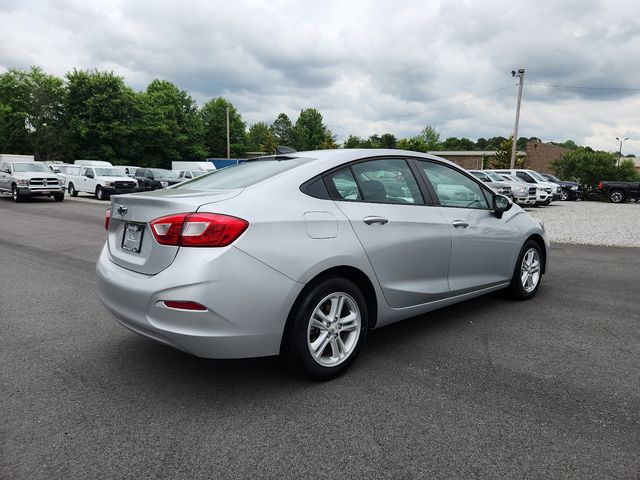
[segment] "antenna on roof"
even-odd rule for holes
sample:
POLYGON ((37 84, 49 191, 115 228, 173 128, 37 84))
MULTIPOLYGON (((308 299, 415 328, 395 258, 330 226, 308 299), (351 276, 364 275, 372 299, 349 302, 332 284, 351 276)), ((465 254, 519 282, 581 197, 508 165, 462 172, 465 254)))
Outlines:
POLYGON ((296 150, 286 146, 277 146, 276 149, 276 154, 280 155, 285 154, 297 153, 297 151, 296 150))

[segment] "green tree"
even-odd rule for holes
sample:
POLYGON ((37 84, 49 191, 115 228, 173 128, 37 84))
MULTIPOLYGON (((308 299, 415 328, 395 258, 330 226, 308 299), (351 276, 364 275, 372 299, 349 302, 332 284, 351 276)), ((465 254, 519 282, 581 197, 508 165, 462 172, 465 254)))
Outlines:
POLYGON ((380 146, 381 148, 392 149, 396 148, 397 140, 397 139, 394 134, 388 133, 384 133, 384 134, 380 136, 380 146))
POLYGON ((397 143, 397 148, 399 149, 426 153, 429 149, 424 139, 419 136, 407 138, 400 139, 397 143))
POLYGON ((246 145, 247 151, 254 152, 259 152, 263 151, 262 146, 268 141, 269 137, 273 135, 269 127, 266 123, 262 122, 258 122, 250 126, 246 138, 246 145))
POLYGON ((321 149, 326 142, 328 129, 323 123, 323 118, 319 111, 313 108, 309 108, 301 111, 294 128, 295 149, 301 151, 321 149))
POLYGON ((498 146, 494 157, 491 163, 493 169, 506 169, 510 168, 511 153, 512 147, 513 136, 511 136, 507 139, 504 139, 498 146))
POLYGON ((350 136, 343 142, 343 148, 347 149, 362 148, 363 141, 360 137, 352 135, 348 135, 350 136))
POLYGON ((73 157, 78 158, 100 159, 110 161, 135 158, 139 155, 138 129, 142 120, 142 104, 138 94, 124 84, 123 79, 110 72, 72 70, 67 75, 67 93, 65 105, 66 112, 65 125, 68 130, 70 148, 73 157))
POLYGON ((65 87, 62 79, 44 73, 39 67, 32 67, 30 71, 12 69, 0 76, 0 150, 14 153, 33 154, 39 160, 52 160, 63 157, 65 133, 62 123, 64 113, 65 87))
POLYGON ((274 138, 278 145, 291 147, 295 144, 293 125, 289 117, 284 113, 280 113, 274 122, 272 123, 271 128, 274 138))
POLYGON ((149 166, 169 167, 171 161, 190 160, 201 160, 205 158, 206 152, 204 145, 204 124, 195 102, 185 91, 179 89, 171 82, 156 79, 151 82, 144 93, 140 95, 143 107, 143 113, 142 120, 135 131, 142 133, 138 138, 138 147, 140 154, 140 163, 149 166))
POLYGON ((246 125, 241 116, 230 102, 221 97, 217 97, 206 103, 202 108, 201 112, 204 124, 205 132, 205 144, 207 152, 207 156, 217 158, 226 158, 227 154, 226 125, 226 108, 229 107, 230 131, 231 157, 236 158, 243 156, 246 150, 245 141, 245 131, 246 125))
POLYGON ((420 133, 418 136, 424 143, 426 146, 427 151, 442 150, 442 145, 440 141, 440 134, 434 127, 430 126, 426 126, 420 133))
POLYGON ((335 136, 332 132, 331 130, 327 129, 325 134, 325 138, 321 146, 322 149, 336 149, 339 147, 338 146, 335 141, 336 137, 335 136))

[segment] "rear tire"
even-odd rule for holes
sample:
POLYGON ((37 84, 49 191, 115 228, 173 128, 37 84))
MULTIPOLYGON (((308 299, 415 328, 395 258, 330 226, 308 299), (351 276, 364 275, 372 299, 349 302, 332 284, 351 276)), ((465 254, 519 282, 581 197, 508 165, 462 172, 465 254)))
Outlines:
POLYGON ((78 192, 77 191, 72 183, 70 183, 68 189, 69 194, 73 197, 77 197, 78 196, 78 192))
POLYGON ((329 380, 343 373, 354 361, 365 339, 368 328, 368 315, 366 301, 360 289, 351 281, 341 277, 331 276, 320 280, 305 290, 298 299, 291 310, 283 336, 281 348, 281 357, 291 369, 302 375, 315 380, 329 380))
POLYGON ((520 300, 527 300, 535 296, 542 281, 542 270, 544 259, 541 249, 538 243, 533 240, 528 240, 523 246, 518 257, 514 270, 511 282, 508 288, 511 297, 520 300))
POLYGON ((626 199, 625 194, 623 191, 619 190, 614 190, 609 193, 609 198, 611 203, 624 203, 626 199))

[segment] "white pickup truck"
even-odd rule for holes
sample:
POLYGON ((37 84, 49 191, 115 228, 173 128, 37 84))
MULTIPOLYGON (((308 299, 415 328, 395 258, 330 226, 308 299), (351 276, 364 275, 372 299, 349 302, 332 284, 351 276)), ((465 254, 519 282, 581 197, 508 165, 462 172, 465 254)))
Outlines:
POLYGON ((70 195, 76 197, 79 192, 90 193, 100 200, 105 200, 114 194, 132 193, 138 191, 138 184, 136 180, 126 175, 123 170, 117 167, 82 166, 78 175, 66 175, 66 182, 67 189, 70 195))

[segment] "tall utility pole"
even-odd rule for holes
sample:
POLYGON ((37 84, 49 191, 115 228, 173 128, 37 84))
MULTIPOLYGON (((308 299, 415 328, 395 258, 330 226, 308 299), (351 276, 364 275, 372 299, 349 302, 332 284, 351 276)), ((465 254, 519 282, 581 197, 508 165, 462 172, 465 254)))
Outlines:
POLYGON ((226 126, 227 146, 227 158, 230 159, 230 135, 229 114, 229 107, 227 104, 226 111, 226 126))
POLYGON ((622 139, 618 137, 616 137, 616 140, 619 141, 620 146, 619 149, 618 160, 617 165, 619 166, 620 164, 622 153, 621 154, 623 142, 629 139, 629 137, 622 139))
POLYGON ((523 86, 524 78, 525 74, 525 70, 522 68, 517 71, 519 72, 512 71, 512 77, 519 76, 519 83, 517 104, 515 122, 513 136, 512 148, 510 166, 511 170, 515 168, 516 152, 516 148, 518 136, 519 120, 523 86))

